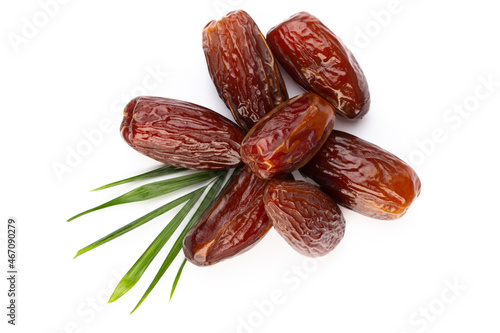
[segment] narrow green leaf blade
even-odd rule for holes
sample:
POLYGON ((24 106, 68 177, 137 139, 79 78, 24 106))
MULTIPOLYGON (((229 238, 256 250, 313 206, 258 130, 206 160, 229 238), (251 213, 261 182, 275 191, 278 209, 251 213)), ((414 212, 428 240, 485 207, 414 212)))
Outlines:
POLYGON ((90 191, 96 191, 116 186, 135 181, 147 179, 156 177, 166 175, 172 174, 177 172, 186 170, 188 170, 184 168, 167 165, 161 167, 145 173, 118 181, 113 182, 102 186, 90 191))
POLYGON ((192 198, 194 192, 191 192, 160 207, 152 211, 147 214, 142 216, 126 225, 103 237, 89 245, 79 250, 76 255, 75 258, 86 252, 87 252, 116 238, 144 224, 161 215, 183 203, 188 200, 192 198))
POLYGON ((187 260, 185 257, 178 271, 173 283, 170 295, 169 301, 171 300, 177 285, 180 277, 182 273, 184 267, 187 261, 187 260))
POLYGON ((225 175, 227 174, 222 174, 224 175, 219 176, 210 189, 197 210, 185 227, 175 242, 160 269, 147 290, 131 313, 133 313, 142 303, 150 293, 156 285, 168 268, 182 248, 182 244, 185 236, 212 202, 217 196, 221 188, 224 183, 225 175))
POLYGON ((193 192, 193 196, 167 225, 155 239, 141 256, 120 281, 110 298, 108 302, 114 302, 132 288, 139 280, 149 265, 177 228, 192 208, 202 195, 207 186, 206 186, 193 192))
POLYGON ((98 210, 116 205, 140 201, 151 199, 186 187, 206 181, 219 175, 222 171, 203 171, 187 175, 149 183, 141 186, 105 203, 76 215, 67 220, 67 223, 81 216, 98 210))

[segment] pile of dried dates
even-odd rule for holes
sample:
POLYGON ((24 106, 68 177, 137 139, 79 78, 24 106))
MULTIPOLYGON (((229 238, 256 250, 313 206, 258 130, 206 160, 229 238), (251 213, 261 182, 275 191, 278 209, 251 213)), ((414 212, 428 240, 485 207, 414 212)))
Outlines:
POLYGON ((203 30, 203 47, 210 75, 219 95, 230 110, 236 123, 207 108, 184 101, 158 97, 138 97, 129 102, 125 109, 121 130, 122 136, 132 148, 158 161, 173 166, 197 170, 237 169, 230 181, 184 238, 183 248, 186 258, 195 265, 206 266, 234 256, 252 248, 272 227, 299 253, 313 257, 325 255, 334 249, 344 236, 345 222, 339 205, 373 218, 387 220, 400 218, 420 192, 420 181, 414 170, 399 158, 375 145, 351 134, 334 130, 336 115, 353 121, 361 119, 369 110, 370 96, 365 76, 355 58, 340 40, 317 18, 305 12, 298 13, 273 28, 264 36, 252 18, 245 11, 237 10, 219 20, 208 23, 203 30), (307 92, 290 99, 278 64, 307 92), (291 173, 297 170, 315 183, 294 179, 291 173))

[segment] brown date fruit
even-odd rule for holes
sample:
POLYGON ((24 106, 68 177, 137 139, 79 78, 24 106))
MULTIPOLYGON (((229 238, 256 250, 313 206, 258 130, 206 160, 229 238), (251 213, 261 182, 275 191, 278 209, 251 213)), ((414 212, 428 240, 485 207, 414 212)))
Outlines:
POLYGON ((322 190, 331 196, 339 204, 367 216, 379 219, 388 220, 400 218, 408 209, 413 201, 420 193, 421 184, 418 175, 410 166, 396 156, 369 142, 347 133, 334 130, 319 152, 299 171, 304 175, 312 179, 319 184, 322 190))
POLYGON ((241 155, 243 162, 249 166, 258 176, 264 179, 274 179, 298 169, 309 161, 327 139, 333 128, 335 119, 335 111, 332 105, 319 96, 313 93, 305 93, 282 103, 262 118, 247 134, 241 143, 241 155))
POLYGON ((264 115, 280 103, 288 99, 287 91, 276 60, 263 35, 252 18, 244 11, 238 10, 229 13, 218 21, 210 21, 203 30, 203 47, 210 75, 220 96, 232 113, 236 121, 246 132, 264 115))
POLYGON ((367 82, 364 74, 354 56, 334 33, 330 30, 317 18, 306 12, 300 12, 271 29, 267 35, 268 42, 276 57, 285 69, 305 90, 314 92, 321 96, 334 105, 340 115, 348 119, 360 119, 368 112, 370 103, 370 96, 367 82))
POLYGON ((244 166, 225 188, 221 194, 202 215, 194 227, 188 233, 183 242, 183 248, 186 258, 192 263, 199 266, 205 266, 214 264, 220 261, 234 256, 248 250, 253 246, 265 235, 272 225, 265 211, 262 199, 263 191, 267 182, 254 175, 248 167, 244 166))
POLYGON ((345 221, 340 209, 334 201, 317 187, 309 183, 302 181, 273 180, 268 183, 264 192, 263 198, 266 211, 276 231, 298 252, 306 256, 315 257, 326 255, 335 248, 343 237, 345 230, 345 221))
POLYGON ((235 124, 221 115, 209 109, 195 104, 173 99, 157 97, 142 97, 133 98, 125 107, 123 121, 121 125, 121 133, 126 142, 137 151, 156 160, 169 165, 198 170, 212 170, 233 168, 241 164, 241 159, 239 155, 240 143, 244 136, 244 132, 235 124))

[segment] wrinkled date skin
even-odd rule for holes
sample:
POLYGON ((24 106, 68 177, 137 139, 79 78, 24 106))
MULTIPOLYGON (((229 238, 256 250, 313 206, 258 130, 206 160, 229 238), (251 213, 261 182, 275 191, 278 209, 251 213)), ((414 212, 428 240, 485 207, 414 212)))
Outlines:
POLYGON ((203 47, 210 75, 220 96, 232 113, 236 121, 246 132, 264 115, 282 102, 289 98, 276 60, 263 35, 251 17, 245 11, 239 10, 231 12, 218 21, 210 21, 203 30, 203 47))
POLYGON ((413 169, 403 161, 394 155, 369 142, 347 133, 334 130, 324 145, 309 163, 299 170, 302 174, 312 179, 339 204, 367 216, 379 219, 388 220, 397 219, 404 215, 415 198, 419 195, 421 186, 419 178, 413 169))
POLYGON ((335 111, 332 105, 319 96, 313 93, 307 93, 295 97, 281 104, 261 119, 247 134, 241 143, 241 154, 243 162, 249 166, 258 176, 264 179, 275 179, 300 168, 309 161, 327 139, 333 128, 335 120, 335 111))
POLYGON ((370 104, 370 96, 367 82, 363 72, 353 55, 339 39, 319 20, 307 12, 300 12, 271 29, 267 35, 268 42, 276 57, 288 73, 307 91, 315 92, 333 104, 341 116, 351 120, 361 118, 368 112, 370 104))
POLYGON ((178 100, 156 97, 136 97, 125 107, 123 121, 121 125, 121 133, 126 142, 133 148, 143 154, 163 163, 174 166, 199 170, 213 170, 234 168, 242 163, 239 154, 240 144, 245 134, 237 125, 221 115, 207 108, 194 104, 178 100))
POLYGON ((272 225, 265 211, 262 199, 263 191, 267 182, 254 175, 248 167, 243 167, 218 198, 202 215, 194 228, 189 231, 184 240, 183 248, 186 258, 195 265, 204 266, 211 265, 246 251, 256 244, 267 232, 272 225))
POLYGON ((345 232, 345 221, 340 209, 334 201, 317 187, 309 183, 300 181, 273 180, 267 184, 263 197, 266 212, 271 220, 275 229, 295 250, 304 255, 314 257, 326 255, 336 247, 343 237, 345 232))

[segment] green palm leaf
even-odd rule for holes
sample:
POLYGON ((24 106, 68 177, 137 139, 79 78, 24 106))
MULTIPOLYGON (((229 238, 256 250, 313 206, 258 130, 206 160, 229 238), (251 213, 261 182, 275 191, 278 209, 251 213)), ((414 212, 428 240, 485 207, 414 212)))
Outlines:
POLYGON ((192 174, 146 184, 128 192, 118 197, 98 206, 78 214, 68 219, 68 223, 76 218, 94 211, 109 207, 116 205, 139 201, 147 200, 153 198, 187 187, 191 185, 197 184, 215 177, 221 174, 221 171, 205 171, 192 174))
POLYGON ((160 269, 150 285, 136 306, 131 313, 133 313, 142 303, 147 297, 156 285, 171 264, 182 248, 182 244, 185 236, 192 227, 198 220, 202 214, 204 212, 217 196, 223 184, 224 184, 225 174, 219 176, 210 189, 200 205, 175 242, 163 263, 160 269))
POLYGON ((182 272, 185 265, 188 259, 184 258, 175 278, 173 284, 170 295, 169 301, 171 300, 177 285, 182 272))
POLYGON ((160 207, 143 216, 124 226, 107 235, 87 246, 79 250, 76 255, 75 258, 84 253, 89 251, 126 233, 142 225, 159 216, 183 203, 188 200, 192 198, 194 192, 191 192, 160 207))
POLYGON ((193 192, 191 197, 189 200, 170 222, 155 239, 151 244, 121 280, 114 291, 109 300, 109 302, 113 302, 122 296, 134 286, 140 279, 147 268, 165 244, 168 241, 179 225, 190 211, 203 193, 207 186, 206 186, 193 192))
POLYGON ((119 185, 135 181, 147 179, 156 177, 175 173, 181 171, 188 170, 188 169, 167 165, 161 167, 151 171, 135 176, 131 177, 118 181, 107 184, 90 191, 96 191, 100 190, 105 189, 119 185))

